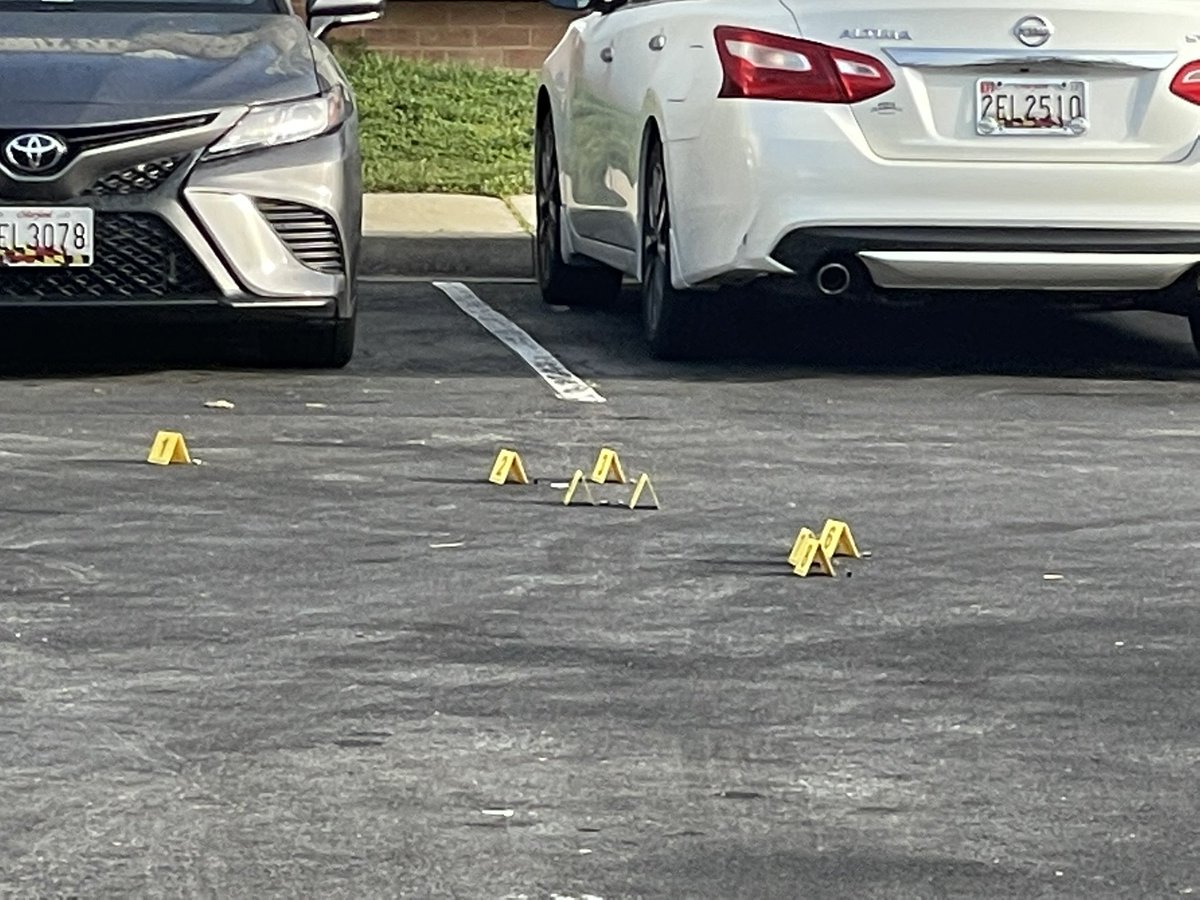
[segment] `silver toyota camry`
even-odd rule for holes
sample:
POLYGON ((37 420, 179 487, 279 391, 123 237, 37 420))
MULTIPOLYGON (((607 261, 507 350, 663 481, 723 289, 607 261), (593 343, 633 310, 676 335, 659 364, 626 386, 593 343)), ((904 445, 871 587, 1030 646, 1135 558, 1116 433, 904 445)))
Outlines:
POLYGON ((355 272, 361 231, 361 162, 354 99, 344 75, 321 38, 331 27, 378 18, 383 0, 309 0, 305 22, 280 0, 0 0, 0 315, 17 308, 142 310, 149 314, 187 312, 214 319, 232 316, 261 331, 267 362, 319 367, 345 366, 353 354, 356 316, 355 272))

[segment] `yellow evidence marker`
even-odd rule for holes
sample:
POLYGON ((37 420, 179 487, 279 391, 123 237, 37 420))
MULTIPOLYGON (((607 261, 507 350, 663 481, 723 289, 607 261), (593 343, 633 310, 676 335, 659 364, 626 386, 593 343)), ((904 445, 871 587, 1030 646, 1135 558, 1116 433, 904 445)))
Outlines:
POLYGON ((582 487, 585 496, 589 504, 595 506, 596 502, 582 470, 576 470, 566 491, 563 498, 563 505, 571 505, 578 490, 582 487))
POLYGON ((489 477, 489 482, 499 485, 510 483, 525 485, 530 484, 522 460, 517 452, 509 449, 502 449, 498 453, 489 477))
POLYGON ((829 557, 837 557, 841 556, 861 559, 862 555, 856 543, 850 528, 846 522, 832 519, 828 519, 825 523, 819 541, 829 557))
POLYGON ((609 482, 623 484, 628 483, 616 450, 607 447, 601 449, 596 460, 590 477, 593 482, 600 484, 609 482))
POLYGON ((789 562, 793 567, 794 574, 805 577, 813 573, 814 568, 822 574, 829 576, 836 576, 832 560, 815 534, 807 528, 801 531, 789 556, 789 562))
POLYGON ((157 465, 168 465, 174 463, 190 464, 192 460, 188 451, 184 437, 181 433, 168 431, 157 431, 146 462, 157 465))
POLYGON ((652 508, 657 509, 661 509, 660 501, 652 484, 648 474, 643 473, 637 481, 628 505, 630 509, 637 509, 644 493, 648 490, 649 498, 652 502, 652 508))
POLYGON ((788 564, 794 567, 800 558, 800 554, 805 547, 806 541, 817 536, 811 529, 804 527, 799 532, 794 542, 788 557, 788 564))

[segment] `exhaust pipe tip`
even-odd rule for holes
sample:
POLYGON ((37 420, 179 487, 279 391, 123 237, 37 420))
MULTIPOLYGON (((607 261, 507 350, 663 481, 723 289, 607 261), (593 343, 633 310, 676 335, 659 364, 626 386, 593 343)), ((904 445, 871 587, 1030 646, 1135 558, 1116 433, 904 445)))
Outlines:
POLYGON ((824 265, 816 272, 816 284, 821 293, 827 296, 838 296, 850 289, 852 280, 850 271, 844 264, 834 262, 824 265))

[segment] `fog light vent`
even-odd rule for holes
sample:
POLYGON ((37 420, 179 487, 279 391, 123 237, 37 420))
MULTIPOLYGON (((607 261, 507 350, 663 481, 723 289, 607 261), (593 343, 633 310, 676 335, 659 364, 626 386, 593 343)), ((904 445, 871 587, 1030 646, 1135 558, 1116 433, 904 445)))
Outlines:
POLYGON ((344 258, 336 226, 332 217, 322 211, 300 204, 270 199, 258 198, 254 203, 281 240, 299 261, 310 268, 328 274, 344 274, 344 258))

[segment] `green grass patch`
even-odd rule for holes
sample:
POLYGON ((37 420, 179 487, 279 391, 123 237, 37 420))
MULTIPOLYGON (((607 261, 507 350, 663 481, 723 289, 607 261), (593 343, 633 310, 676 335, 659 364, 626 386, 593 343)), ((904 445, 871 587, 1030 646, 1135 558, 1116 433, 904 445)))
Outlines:
POLYGON ((466 65, 414 61, 378 53, 354 44, 337 46, 337 55, 355 89, 361 122, 365 189, 370 192, 453 192, 505 196, 531 192, 533 114, 537 77, 533 72, 466 65))

